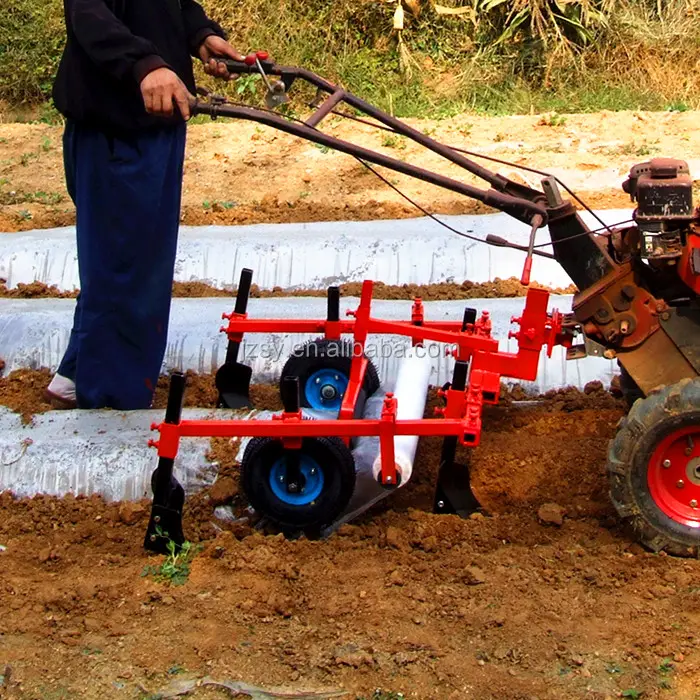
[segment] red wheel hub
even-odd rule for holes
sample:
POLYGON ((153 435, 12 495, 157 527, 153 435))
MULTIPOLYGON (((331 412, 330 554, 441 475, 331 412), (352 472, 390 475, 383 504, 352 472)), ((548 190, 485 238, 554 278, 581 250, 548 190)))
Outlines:
POLYGON ((691 527, 700 528, 700 426, 690 426, 674 430, 660 442, 653 454, 648 466, 647 476, 650 493, 656 504, 664 514, 676 522, 691 527))

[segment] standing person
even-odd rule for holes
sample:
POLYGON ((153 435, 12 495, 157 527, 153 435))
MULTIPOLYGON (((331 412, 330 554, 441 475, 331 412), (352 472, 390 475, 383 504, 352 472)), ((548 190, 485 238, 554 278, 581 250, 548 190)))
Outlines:
POLYGON ((201 59, 208 73, 226 79, 232 77, 215 57, 243 58, 226 40, 226 34, 194 0, 64 0, 67 42, 54 85, 53 96, 57 108, 65 117, 64 160, 67 189, 75 204, 80 288, 68 349, 47 390, 47 397, 58 407, 133 409, 149 408, 165 354, 180 211, 186 123, 190 116, 189 100, 195 89, 191 55, 201 59))

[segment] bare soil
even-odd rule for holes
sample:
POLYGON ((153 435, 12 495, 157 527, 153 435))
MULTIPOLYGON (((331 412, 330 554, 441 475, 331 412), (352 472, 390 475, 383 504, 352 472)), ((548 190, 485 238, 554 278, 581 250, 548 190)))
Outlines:
MULTIPOLYGON (((186 225, 390 219, 421 215, 414 207, 351 157, 317 148, 312 144, 254 124, 221 121, 190 126, 184 184, 182 220, 186 225)), ((554 171, 596 208, 629 207, 629 200, 619 187, 631 165, 658 154, 691 160, 700 157, 700 137, 696 128, 698 113, 603 112, 552 119, 538 115, 498 117, 462 115, 442 120, 406 120, 437 140, 530 167, 554 171)), ((0 124, 0 231, 10 231, 68 225, 74 222, 74 210, 63 184, 60 126, 0 124)), ((337 119, 325 128, 333 135, 468 182, 479 182, 463 171, 406 140, 389 136, 368 126, 337 119)), ((489 209, 456 194, 389 171, 383 171, 403 192, 435 213, 454 214, 485 212, 489 209)), ((518 176, 512 167, 497 165, 493 168, 505 175, 518 176)), ((536 186, 539 176, 521 172, 522 179, 536 186)))
MULTIPOLYGON (((2 370, 4 363, 0 361, 0 405, 5 406, 20 414, 25 422, 30 422, 33 415, 53 410, 51 404, 45 400, 44 395, 52 376, 48 369, 18 369, 3 377, 2 370)), ((187 388, 184 405, 188 407, 196 407, 213 408, 217 406, 218 396, 213 375, 199 375, 192 372, 187 372, 187 388)), ((276 387, 269 385, 252 385, 251 390, 251 398, 257 407, 264 410, 276 410, 282 407, 276 387)), ((167 402, 169 378, 162 375, 157 385, 152 408, 157 409, 165 409, 167 402)))
MULTIPOLYGON (((441 441, 422 439, 412 481, 327 541, 290 540, 252 530, 249 523, 214 520, 213 505, 230 500, 238 515, 245 513, 231 446, 224 440, 213 440, 209 457, 222 467, 217 484, 186 503, 185 527, 188 538, 200 546, 183 586, 156 580, 148 568, 164 563, 141 549, 149 504, 105 503, 100 497, 16 500, 8 493, 0 495, 0 697, 27 700, 173 697, 163 690, 172 684, 206 676, 291 691, 340 688, 351 698, 395 700, 394 691, 419 700, 545 700, 639 698, 698 700, 700 689, 700 562, 646 553, 611 512, 604 469, 607 445, 624 410, 620 399, 594 385, 586 393, 561 390, 526 408, 516 390, 485 412, 482 445, 458 457, 470 461, 474 488, 485 510, 467 520, 430 514, 441 441)), ((191 126, 184 189, 183 223, 196 224, 393 218, 417 215, 415 210, 351 159, 251 125, 219 123, 191 126)), ((657 154, 693 159, 700 157, 697 113, 608 113, 569 117, 557 126, 539 116, 491 118, 464 116, 439 122, 411 121, 443 141, 558 172, 596 208, 630 205, 618 187, 630 165, 657 154)), ((0 126, 0 231, 72 224, 75 214, 63 187, 59 128, 6 124, 0 126)), ((0 401, 28 419, 49 407, 42 399, 49 372, 21 371, 0 379, 0 401)), ((466 199, 392 174, 403 191, 439 214, 484 211, 466 199)), ((388 298, 465 298, 489 295, 487 288, 468 284, 419 288, 378 288, 388 298)), ((360 126, 337 123, 330 131, 400 158, 412 159, 419 153, 400 139, 392 143, 360 126)), ((189 376, 188 405, 211 406, 217 401, 212 377, 189 376)), ((280 408, 275 387, 252 388, 260 407, 280 408)), ((520 296, 517 280, 495 284, 493 295, 520 296)), ((167 379, 161 379, 153 406, 164 408, 167 379)), ((183 295, 214 295, 212 290, 194 285, 180 290, 183 295)), ((194 698, 227 697, 223 692, 197 687, 194 698)), ((52 293, 29 284, 21 296, 52 293)), ((426 155, 419 163, 433 169, 438 160, 426 155)), ((441 171, 470 181, 449 165, 441 171)))
MULTIPOLYGON (((6 664, 4 698, 144 698, 191 678, 209 677, 290 691, 344 689, 350 698, 370 698, 377 687, 416 699, 545 699, 637 697, 695 699, 700 682, 698 562, 645 553, 610 513, 603 470, 605 448, 624 409, 608 392, 593 388, 589 395, 572 391, 556 393, 536 407, 525 408, 509 399, 486 412, 484 442, 470 455, 475 489, 487 512, 468 519, 430 515, 439 441, 423 440, 413 481, 327 541, 295 540, 255 532, 243 523, 211 525, 216 486, 188 501, 185 522, 187 536, 202 547, 193 559, 188 580, 179 587, 144 574, 147 566, 158 567, 163 559, 141 550, 149 504, 107 504, 98 497, 18 500, 0 495, 0 539, 3 576, 0 591, 0 662, 6 664), (553 509, 562 514, 562 525, 547 524, 537 517, 553 509)), ((204 688, 195 690, 193 697, 227 697, 204 688)))

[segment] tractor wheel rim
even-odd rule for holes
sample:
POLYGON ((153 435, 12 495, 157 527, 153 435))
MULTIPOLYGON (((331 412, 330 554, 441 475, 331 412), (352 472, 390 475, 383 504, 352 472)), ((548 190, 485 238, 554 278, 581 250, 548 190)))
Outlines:
POLYGON ((323 490, 325 480, 322 470, 316 461, 308 455, 302 454, 300 458, 299 471, 301 472, 303 485, 299 493, 292 493, 287 490, 287 467, 286 458, 282 457, 274 463, 270 472, 270 486, 273 493, 277 498, 286 504, 296 506, 303 506, 311 504, 319 497, 323 490))
POLYGON ((700 428, 696 426, 689 426, 672 431, 659 443, 650 460, 647 474, 650 493, 657 506, 667 516, 676 522, 689 527, 700 528, 700 428))
POLYGON ((324 367, 310 375, 306 382, 304 390, 307 402, 311 408, 318 410, 339 410, 348 385, 348 377, 342 372, 324 367))

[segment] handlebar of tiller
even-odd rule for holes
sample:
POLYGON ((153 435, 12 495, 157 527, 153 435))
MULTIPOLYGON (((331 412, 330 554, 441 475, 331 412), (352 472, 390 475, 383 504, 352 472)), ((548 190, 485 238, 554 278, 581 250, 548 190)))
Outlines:
MULTIPOLYGON (((402 123, 407 132, 405 135, 423 145, 430 141, 428 148, 451 160, 492 185, 492 189, 483 190, 461 183, 436 182, 433 174, 416 167, 410 172, 401 164, 395 163, 391 165, 373 158, 370 151, 356 146, 349 148, 343 146, 340 141, 323 135, 314 128, 304 124, 297 126, 285 125, 286 119, 250 108, 224 105, 210 107, 194 103, 193 110, 200 113, 213 113, 236 118, 252 119, 312 141, 398 171, 469 196, 530 225, 536 224, 537 228, 546 225, 548 217, 546 209, 541 202, 528 199, 517 191, 509 193, 505 191, 505 184, 517 188, 529 189, 491 172, 468 160, 445 145, 435 143, 432 139, 402 123), (462 185, 457 190, 454 185, 462 185)), ((281 77, 286 89, 298 78, 308 82, 321 91, 333 94, 342 89, 305 68, 278 65, 270 59, 267 52, 260 51, 248 55, 242 62, 225 58, 219 60, 225 64, 228 71, 233 74, 255 74, 261 69, 265 74, 281 77)), ((360 99, 345 92, 343 98, 352 106, 357 106, 389 126, 395 127, 398 120, 382 113, 360 99)), ((540 196, 539 192, 531 191, 533 195, 540 196)))

